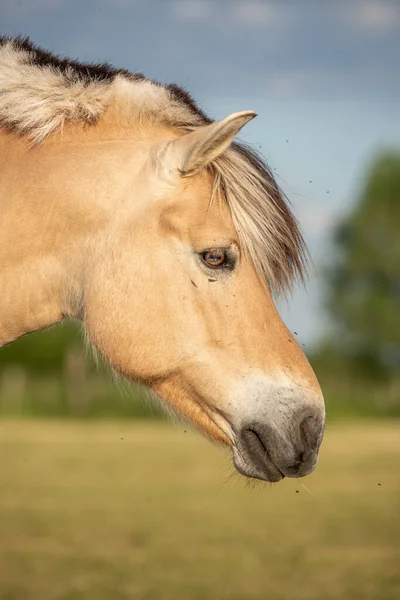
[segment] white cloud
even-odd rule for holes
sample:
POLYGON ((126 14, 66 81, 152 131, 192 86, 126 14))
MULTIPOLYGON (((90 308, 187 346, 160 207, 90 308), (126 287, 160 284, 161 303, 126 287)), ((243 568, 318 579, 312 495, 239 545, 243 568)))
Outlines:
POLYGON ((384 0, 361 0, 351 4, 347 4, 343 10, 342 17, 346 23, 357 28, 379 33, 387 31, 400 26, 400 4, 384 0))
POLYGON ((236 26, 263 27, 272 25, 276 26, 287 22, 290 13, 281 6, 278 6, 267 0, 226 0, 223 2, 217 2, 214 0, 170 0, 169 5, 172 15, 177 19, 184 22, 197 22, 214 21, 221 25, 227 26, 232 25, 236 26))
POLYGON ((216 6, 209 0, 173 0, 170 5, 170 8, 174 17, 183 22, 188 22, 209 21, 215 16, 216 10, 216 6))
POLYGON ((267 1, 253 0, 243 0, 232 3, 231 13, 234 20, 240 24, 246 24, 252 26, 260 26, 271 25, 272 23, 276 23, 281 12, 277 10, 277 8, 267 1))

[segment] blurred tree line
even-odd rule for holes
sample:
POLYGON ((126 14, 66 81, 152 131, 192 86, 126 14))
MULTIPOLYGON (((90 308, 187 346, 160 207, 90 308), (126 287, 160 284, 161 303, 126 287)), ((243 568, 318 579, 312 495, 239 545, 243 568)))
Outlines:
POLYGON ((332 333, 313 354, 312 362, 329 394, 337 398, 337 404, 342 411, 344 400, 349 411, 366 412, 373 414, 400 415, 400 152, 386 151, 376 156, 369 168, 358 201, 353 210, 336 229, 334 236, 334 259, 326 273, 327 295, 327 306, 332 322, 332 333))
POLYGON ((47 330, 25 336, 0 350, 0 415, 31 417, 69 417, 90 418, 105 417, 109 418, 162 417, 162 411, 156 403, 149 401, 148 394, 140 386, 127 383, 119 379, 99 360, 93 359, 90 349, 86 348, 80 325, 71 321, 66 321, 47 330))
MULTIPOLYGON (((325 271, 327 290, 327 306, 332 322, 332 331, 310 358, 320 380, 331 414, 363 414, 379 416, 400 415, 400 152, 384 152, 375 157, 367 171, 364 185, 354 209, 336 229, 333 242, 334 248, 331 264, 325 271)), ((67 416, 106 416, 131 417, 149 414, 143 401, 144 391, 136 387, 124 394, 117 390, 112 378, 103 368, 94 367, 85 352, 78 326, 70 321, 49 330, 27 336, 0 350, 0 414, 67 416)), ((153 406, 149 413, 160 417, 160 410, 153 406)))

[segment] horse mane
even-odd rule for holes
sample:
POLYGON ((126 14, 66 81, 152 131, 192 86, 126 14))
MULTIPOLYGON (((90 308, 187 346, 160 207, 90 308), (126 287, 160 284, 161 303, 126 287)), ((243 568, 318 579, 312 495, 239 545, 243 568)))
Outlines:
MULTIPOLYGON (((36 46, 27 38, 0 37, 0 127, 28 138, 32 144, 38 144, 68 124, 79 123, 94 125, 110 106, 115 106, 131 116, 141 115, 184 133, 213 122, 198 106, 186 91, 174 84, 164 85, 148 79, 144 75, 114 68, 107 64, 86 64, 59 57, 36 46)), ((270 170, 258 153, 242 143, 235 143, 209 166, 214 182, 214 192, 221 190, 228 204, 243 248, 248 252, 258 271, 273 291, 288 291, 294 281, 305 281, 308 253, 301 232, 287 200, 278 186, 270 170)))

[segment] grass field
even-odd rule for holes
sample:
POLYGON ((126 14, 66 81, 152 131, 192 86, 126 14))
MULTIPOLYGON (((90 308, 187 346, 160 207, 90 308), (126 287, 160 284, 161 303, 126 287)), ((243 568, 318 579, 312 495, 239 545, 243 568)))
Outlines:
POLYGON ((251 490, 240 478, 233 478, 228 455, 190 431, 167 423, 93 422, 80 423, 1 421, 0 430, 0 600, 146 599, 169 600, 215 599, 328 600, 398 600, 400 593, 400 428, 398 423, 335 425, 328 429, 317 472, 303 481, 312 492, 310 495, 297 480, 286 480, 276 486, 262 485, 251 490))

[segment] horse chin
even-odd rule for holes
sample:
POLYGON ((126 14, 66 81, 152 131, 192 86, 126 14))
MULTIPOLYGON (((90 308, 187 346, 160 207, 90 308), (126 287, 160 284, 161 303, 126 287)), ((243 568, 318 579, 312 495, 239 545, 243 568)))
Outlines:
POLYGON ((176 414, 191 423, 206 437, 210 440, 227 447, 233 448, 233 435, 231 431, 231 426, 225 418, 215 410, 202 398, 195 397, 186 390, 170 377, 170 380, 166 380, 156 383, 151 386, 151 390, 161 401, 168 411, 169 408, 176 414))
POLYGON ((233 444, 232 440, 228 432, 230 427, 223 417, 215 413, 207 406, 195 404, 197 407, 195 419, 190 415, 185 414, 183 416, 193 422, 196 427, 206 438, 215 443, 222 445, 222 446, 232 448, 233 444))
POLYGON ((271 483, 275 483, 281 481, 285 476, 273 462, 269 460, 264 462, 263 464, 256 464, 250 463, 236 447, 233 449, 233 462, 236 469, 240 474, 246 477, 265 481, 271 483))

